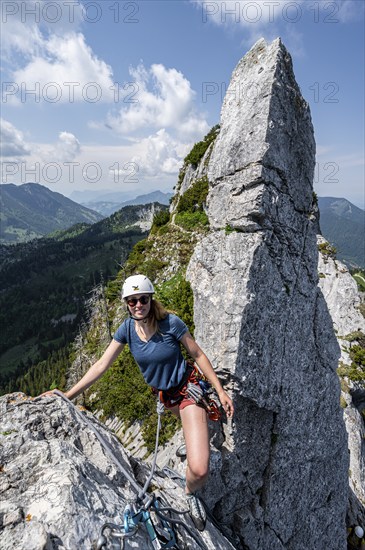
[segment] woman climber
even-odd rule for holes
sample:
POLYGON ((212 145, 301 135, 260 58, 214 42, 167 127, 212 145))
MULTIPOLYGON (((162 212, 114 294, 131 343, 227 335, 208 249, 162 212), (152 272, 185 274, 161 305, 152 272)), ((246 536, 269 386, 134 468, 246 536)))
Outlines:
POLYGON ((122 297, 126 304, 129 316, 119 327, 115 333, 113 339, 100 359, 94 363, 81 380, 65 393, 67 399, 73 399, 87 389, 106 372, 127 344, 140 369, 145 380, 160 396, 166 407, 181 419, 185 439, 187 462, 185 491, 191 517, 197 530, 204 530, 206 519, 205 508, 195 493, 201 489, 207 479, 209 470, 209 440, 207 412, 192 396, 195 390, 199 393, 199 383, 196 369, 182 357, 180 342, 198 366, 200 370, 217 392, 220 402, 228 417, 232 417, 234 410, 233 402, 224 390, 215 373, 209 360, 190 334, 186 325, 179 317, 166 311, 162 304, 153 298, 154 288, 150 280, 145 275, 135 275, 127 278, 123 286, 122 297), (186 392, 188 385, 192 392, 186 392))

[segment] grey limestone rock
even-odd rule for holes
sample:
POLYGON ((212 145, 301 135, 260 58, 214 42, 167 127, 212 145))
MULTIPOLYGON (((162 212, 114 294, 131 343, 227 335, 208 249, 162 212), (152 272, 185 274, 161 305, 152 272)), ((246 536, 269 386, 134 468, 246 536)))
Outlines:
MULTIPOLYGON (((77 412, 75 406, 55 396, 36 400, 26 399, 25 394, 11 394, 0 398, 1 423, 0 428, 0 550, 95 550, 102 525, 106 522, 122 524, 125 505, 136 498, 131 486, 84 420, 86 417, 104 438, 112 452, 131 477, 143 485, 150 471, 143 464, 135 459, 131 461, 115 436, 88 412, 77 412)), ((183 486, 158 470, 153 480, 153 491, 176 509, 186 510, 183 486)), ((212 524, 208 523, 207 530, 199 537, 207 550, 228 550, 233 548, 229 542, 212 524)), ((153 547, 145 529, 141 526, 125 547, 146 550, 153 547)), ((197 548, 196 542, 182 529, 178 539, 181 549, 197 548)), ((120 547, 120 540, 108 537, 108 549, 120 547)), ((190 520, 186 519, 188 526, 192 529, 190 520)))
MULTIPOLYGON (((319 256, 318 270, 320 275, 319 285, 326 300, 341 351, 341 364, 350 365, 351 361, 348 351, 350 344, 347 338, 350 334, 359 333, 365 334, 365 320, 360 311, 360 298, 356 283, 346 266, 329 254, 321 252, 319 256)), ((346 376, 342 395, 345 403, 344 416, 348 437, 348 444, 350 455, 349 475, 350 493, 348 516, 348 522, 350 526, 358 525, 365 526, 365 427, 363 417, 365 410, 365 388, 363 383, 350 381, 346 376)), ((323 237, 318 235, 318 245, 328 249, 329 245, 323 237)))
POLYGON ((345 518, 348 494, 348 461, 347 438, 340 401, 340 388, 336 370, 340 353, 328 308, 318 284, 316 235, 318 224, 314 213, 312 184, 315 161, 315 145, 309 108, 296 84, 290 55, 278 38, 270 44, 261 39, 236 66, 222 107, 220 132, 214 144, 208 167, 210 187, 207 202, 211 231, 196 247, 186 273, 194 292, 195 335, 202 348, 206 350, 225 385, 233 393, 236 410, 234 419, 224 425, 223 436, 217 439, 218 456, 205 495, 215 512, 233 528, 245 550, 344 550, 346 546, 345 518), (255 90, 250 100, 240 93, 250 87, 255 90))
MULTIPOLYGON (((318 271, 320 275, 319 284, 324 296, 334 324, 334 328, 339 339, 353 332, 360 331, 365 332, 365 320, 359 310, 361 302, 356 282, 349 272, 348 268, 341 262, 327 254, 319 253, 318 271)), ((320 234, 317 238, 318 246, 328 244, 320 234)))
MULTIPOLYGON (((269 44, 261 39, 236 66, 222 108, 220 133, 198 167, 187 171, 178 193, 183 193, 195 179, 207 174, 210 184, 207 207, 211 231, 197 243, 187 271, 194 293, 195 336, 212 361, 227 389, 234 395, 235 418, 212 425, 211 477, 203 495, 215 515, 235 534, 235 548, 245 550, 344 550, 346 546, 345 520, 348 498, 348 445, 336 369, 341 353, 333 327, 331 304, 337 300, 333 284, 323 278, 318 286, 318 254, 316 236, 318 229, 312 186, 315 157, 315 145, 309 109, 296 83, 289 54, 279 39, 269 44)), ((1 536, 0 549, 48 549, 86 550, 94 545, 104 521, 120 522, 125 503, 135 494, 90 431, 80 423, 73 407, 57 398, 28 402, 15 395, 0 399, 2 423, 0 439, 1 536)), ((95 420, 91 420, 105 436, 121 462, 134 477, 146 476, 146 465, 139 460, 130 459, 113 435, 95 420)), ((177 508, 184 509, 183 488, 158 472, 153 481, 157 491, 177 508)), ((233 547, 211 523, 201 537, 208 549, 228 550, 233 547)), ((164 449, 161 460, 183 473, 184 466, 172 457, 181 434, 176 434, 174 441, 164 449)), ((146 550, 150 547, 146 534, 141 528, 129 546, 146 550)), ((130 447, 143 454, 143 443, 135 440, 133 428, 128 433, 130 447)), ((363 452, 360 440, 352 452, 361 471, 363 452)), ((346 407, 347 424, 359 421, 354 408, 346 407)), ((186 535, 183 548, 196 549, 195 543, 186 535)), ((352 499, 351 517, 357 517, 356 501, 352 499)), ((356 481, 361 484, 361 472, 356 471, 356 481)), ((113 426, 117 431, 121 424, 116 418, 113 426)))

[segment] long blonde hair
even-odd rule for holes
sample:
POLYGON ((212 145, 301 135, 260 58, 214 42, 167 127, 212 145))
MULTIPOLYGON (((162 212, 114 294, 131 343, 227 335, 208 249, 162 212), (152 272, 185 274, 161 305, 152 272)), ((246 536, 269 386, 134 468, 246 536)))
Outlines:
POLYGON ((168 314, 173 312, 166 309, 159 301, 154 299, 151 296, 150 310, 148 318, 148 322, 153 330, 153 333, 159 332, 159 321, 160 321, 166 318, 168 314))

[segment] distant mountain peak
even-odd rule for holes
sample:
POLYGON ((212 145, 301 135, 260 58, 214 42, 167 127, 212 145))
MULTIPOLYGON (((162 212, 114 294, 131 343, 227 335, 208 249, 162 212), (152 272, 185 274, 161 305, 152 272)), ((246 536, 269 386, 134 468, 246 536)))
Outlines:
POLYGON ((135 205, 144 205, 158 202, 159 203, 167 206, 173 194, 170 192, 165 192, 158 190, 145 194, 139 195, 131 199, 122 201, 116 200, 114 195, 106 195, 95 200, 87 202, 82 202, 83 205, 96 211, 105 216, 108 216, 126 206, 135 205), (108 200, 108 196, 111 198, 108 200))
POLYGON ((331 197, 318 197, 318 204, 320 212, 320 225, 322 234, 336 249, 336 256, 349 267, 365 267, 365 239, 364 235, 365 223, 365 212, 345 198, 331 197))
POLYGON ((1 184, 1 200, 2 214, 0 230, 0 244, 10 244, 28 241, 32 239, 41 237, 56 230, 65 229, 81 222, 94 223, 103 218, 100 214, 67 198, 60 193, 52 191, 45 186, 37 183, 30 182, 19 185, 7 184, 1 184))

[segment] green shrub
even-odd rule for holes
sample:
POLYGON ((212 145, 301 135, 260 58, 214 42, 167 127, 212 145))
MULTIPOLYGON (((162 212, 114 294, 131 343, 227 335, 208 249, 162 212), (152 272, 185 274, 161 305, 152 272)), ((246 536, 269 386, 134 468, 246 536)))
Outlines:
POLYGON ((189 282, 184 279, 183 269, 170 279, 161 284, 156 286, 156 297, 165 307, 178 315, 187 325, 191 334, 194 334, 193 307, 193 293, 189 282))
POLYGON ((152 247, 152 240, 144 239, 135 244, 129 256, 128 260, 128 264, 129 270, 133 273, 138 271, 138 266, 140 266, 144 261, 152 247))
POLYGON ((206 175, 200 179, 195 181, 180 198, 176 210, 178 213, 185 212, 190 212, 203 211, 203 206, 206 200, 208 194, 209 188, 209 183, 206 175))
POLYGON ((128 347, 126 346, 114 364, 93 387, 93 397, 90 401, 91 409, 102 409, 106 416, 117 415, 128 423, 132 423, 134 420, 141 419, 150 413, 151 407, 155 406, 155 400, 150 389, 146 384, 140 371, 129 351, 128 347))
POLYGON ((179 213, 175 216, 175 223, 180 226, 187 230, 191 231, 195 229, 200 229, 209 227, 209 220, 205 212, 198 211, 193 213, 189 212, 185 212, 179 213))
MULTIPOLYGON (((204 138, 203 140, 195 144, 192 149, 185 158, 183 165, 179 171, 178 180, 175 188, 175 194, 170 200, 170 204, 174 205, 178 202, 179 198, 179 194, 178 194, 185 176, 188 166, 191 165, 196 168, 209 146, 215 139, 219 133, 220 125, 218 124, 213 127, 204 138)), ((205 161, 206 166, 209 158, 207 157, 205 161)))
POLYGON ((152 233, 153 231, 154 230, 152 229, 161 227, 165 225, 169 222, 170 218, 170 216, 169 211, 165 210, 162 210, 154 214, 151 230, 152 233))
POLYGON ((347 407, 347 403, 344 397, 341 394, 340 399, 340 404, 341 408, 345 408, 347 407))
MULTIPOLYGON (((355 382, 360 382, 365 383, 365 348, 361 345, 352 345, 349 350, 349 354, 352 361, 351 365, 346 365, 341 362, 339 367, 337 370, 339 377, 347 377, 351 380, 355 382)), ((352 333, 357 335, 357 340, 361 340, 358 335, 359 334, 363 336, 361 332, 359 333, 352 333)), ((353 335, 349 335, 350 338, 353 335)))
POLYGON ((351 270, 351 273, 357 284, 359 292, 365 292, 365 271, 363 270, 351 270))
POLYGON ((218 134, 220 128, 219 124, 213 127, 204 138, 202 141, 195 143, 192 149, 186 157, 185 156, 184 163, 186 165, 191 164, 195 167, 197 166, 201 159, 204 155, 210 144, 214 141, 218 134))
MULTIPOLYGON (((166 408, 161 420, 161 428, 159 440, 159 444, 162 445, 168 441, 174 434, 179 427, 181 427, 181 422, 169 411, 166 408)), ((150 453, 154 451, 158 418, 157 412, 154 410, 145 420, 142 426, 142 433, 147 449, 150 453)))
POLYGON ((244 232, 243 229, 236 227, 231 226, 230 224, 226 224, 225 229, 224 227, 225 231, 226 235, 227 235, 233 232, 242 233, 244 232))
POLYGON ((331 245, 327 242, 326 242, 318 245, 318 250, 324 255, 332 258, 335 259, 337 251, 337 249, 333 246, 331 245))
POLYGON ((161 270, 168 265, 168 261, 160 260, 154 256, 149 259, 148 255, 147 257, 140 266, 139 272, 142 273, 152 280, 155 280, 158 276, 161 270))
POLYGON ((351 347, 350 352, 350 357, 355 365, 359 367, 364 368, 365 366, 365 349, 359 345, 356 345, 351 347))
POLYGON ((361 303, 359 306, 359 310, 362 316, 365 318, 365 303, 361 303))
POLYGON ((170 228, 169 225, 163 225, 165 226, 161 226, 156 233, 160 236, 166 235, 170 232, 170 228))
POLYGON ((344 339, 349 342, 358 341, 361 347, 365 348, 365 335, 363 332, 359 331, 355 331, 345 336, 344 339))

